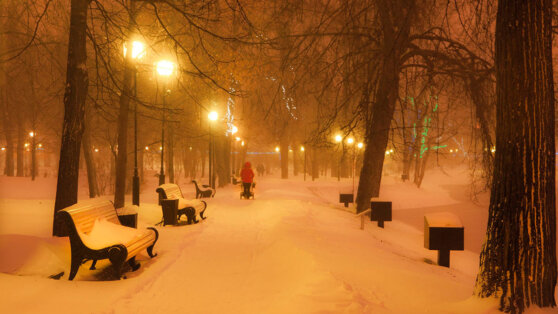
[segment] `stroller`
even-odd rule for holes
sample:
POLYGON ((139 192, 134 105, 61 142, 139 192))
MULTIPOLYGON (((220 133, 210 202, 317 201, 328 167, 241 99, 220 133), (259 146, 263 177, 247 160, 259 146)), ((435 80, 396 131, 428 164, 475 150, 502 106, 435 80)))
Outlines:
POLYGON ((254 194, 255 184, 256 186, 255 182, 252 182, 252 184, 250 186, 249 194, 247 195, 244 191, 244 189, 243 184, 240 184, 241 189, 240 194, 240 199, 244 198, 246 199, 250 199, 250 198, 254 199, 254 194))

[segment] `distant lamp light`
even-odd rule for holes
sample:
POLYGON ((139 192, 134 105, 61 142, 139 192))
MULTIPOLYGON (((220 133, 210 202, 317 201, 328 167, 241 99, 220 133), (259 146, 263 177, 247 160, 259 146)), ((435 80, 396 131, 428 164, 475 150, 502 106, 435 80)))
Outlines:
POLYGON ((389 152, 392 153, 395 151, 392 149, 390 149, 389 152))
POLYGON ((174 69, 174 63, 170 62, 172 61, 164 60, 160 60, 162 61, 157 62, 156 67, 157 73, 162 76, 169 76, 173 73, 174 69))
POLYGON ((234 138, 237 140, 235 141, 240 141, 242 139, 239 137, 234 138))
POLYGON ((363 148, 363 143, 361 142, 360 141, 357 145, 357 146, 359 149, 363 148))
POLYGON ((458 152, 460 150, 456 149, 455 148, 455 152, 458 152))
POLYGON ((97 148, 94 149, 95 152, 99 152, 99 149, 97 148))
POLYGON ((305 150, 304 146, 301 146, 300 149, 303 153, 305 150))
POLYGON ((241 146, 244 146, 245 144, 243 140, 241 143, 241 146))
POLYGON ((29 143, 25 143, 24 146, 25 148, 29 147, 29 143))
POLYGON ((293 152, 293 150, 291 149, 289 149, 289 152, 293 152))
POLYGON ((30 133, 29 131, 29 136, 32 137, 36 136, 35 135, 35 134, 32 130, 30 133))
POLYGON ((145 150, 148 151, 149 149, 149 147, 147 146, 145 146, 145 150))
POLYGON ((493 153, 497 150, 496 149, 494 146, 491 150, 492 154, 493 153))
POLYGON ((208 115, 208 119, 212 121, 216 121, 218 118, 218 113, 215 111, 211 111, 208 115))
POLYGON ((352 138, 348 138, 347 141, 348 144, 353 144, 354 143, 354 139, 351 137, 352 138))
POLYGON ((280 150, 281 149, 277 146, 275 149, 276 152, 279 152, 280 150))
POLYGON ((450 153, 453 153, 454 150, 452 149, 450 149, 450 153))
POLYGON ((233 125, 231 131, 232 134, 234 134, 238 132, 238 128, 237 127, 233 125))
POLYGON ((40 142, 38 145, 39 148, 42 148, 42 144, 40 142))
POLYGON ((1 150, 4 151, 7 149, 4 147, 2 147, 1 150))
POLYGON ((189 148, 190 152, 192 149, 191 145, 189 148))
POLYGON ((163 147, 161 146, 160 145, 159 150, 162 151, 163 147))
POLYGON ((335 137, 335 141, 339 143, 340 142, 342 141, 342 136, 340 135, 336 135, 335 137))
POLYGON ((385 154, 388 155, 391 153, 388 151, 386 151, 385 154))

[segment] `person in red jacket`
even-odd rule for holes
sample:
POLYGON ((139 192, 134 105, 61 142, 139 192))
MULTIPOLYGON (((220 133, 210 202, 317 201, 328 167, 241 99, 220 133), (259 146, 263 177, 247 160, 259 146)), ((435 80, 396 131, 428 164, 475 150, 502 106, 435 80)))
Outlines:
POLYGON ((250 162, 246 162, 240 174, 243 185, 244 191, 244 195, 246 195, 246 197, 250 196, 250 188, 253 182, 254 177, 254 173, 251 167, 251 163, 250 162))

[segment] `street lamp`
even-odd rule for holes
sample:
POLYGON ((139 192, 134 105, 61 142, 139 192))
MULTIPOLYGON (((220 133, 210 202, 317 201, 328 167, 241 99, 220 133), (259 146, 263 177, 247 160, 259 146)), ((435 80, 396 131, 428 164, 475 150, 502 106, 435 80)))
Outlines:
POLYGON ((166 88, 166 82, 165 78, 167 78, 173 74, 174 68, 174 64, 170 61, 166 60, 162 60, 156 63, 156 70, 159 76, 163 77, 163 85, 162 108, 162 121, 161 144, 162 142, 161 149, 161 162, 159 178, 159 185, 165 184, 164 163, 164 137, 165 131, 164 133, 165 127, 165 104, 167 91, 166 88))
POLYGON ((215 189, 214 163, 214 140, 211 125, 212 127, 212 122, 217 120, 218 118, 218 114, 216 111, 212 111, 208 113, 209 125, 209 134, 210 138, 209 145, 209 181, 211 188, 215 189))
POLYGON ((35 180, 36 172, 36 134, 34 131, 30 131, 32 132, 29 132, 29 135, 32 139, 32 141, 31 146, 32 144, 31 150, 32 168, 31 172, 32 178, 32 180, 35 180))
MULTIPOLYGON (((133 205, 139 206, 139 195, 140 183, 138 169, 138 161, 137 132, 137 90, 137 67, 135 66, 133 67, 134 71, 134 170, 132 186, 132 201, 133 205)), ((131 53, 131 59, 135 61, 139 60, 145 56, 145 46, 142 42, 138 41, 132 41, 131 46, 132 46, 131 53)), ((128 56, 127 55, 127 47, 125 43, 124 48, 124 57, 128 56)))
MULTIPOLYGON (((340 181, 340 171, 341 155, 338 159, 338 163, 337 172, 338 181, 340 181)), ((342 141, 342 136, 338 134, 338 135, 335 136, 335 140, 338 144, 339 146, 342 141)))
POLYGON ((305 147, 303 146, 302 145, 300 149, 304 154, 304 162, 303 166, 304 176, 304 182, 306 179, 306 171, 307 173, 306 164, 306 156, 305 147))

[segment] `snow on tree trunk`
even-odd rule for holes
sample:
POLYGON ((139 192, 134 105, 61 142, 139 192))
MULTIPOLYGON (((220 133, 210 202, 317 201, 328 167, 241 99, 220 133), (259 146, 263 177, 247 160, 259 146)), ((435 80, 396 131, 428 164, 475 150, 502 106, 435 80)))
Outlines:
MULTIPOLYGON (((67 76, 64 97, 64 106, 65 110, 63 124, 56 195, 54 213, 77 202, 80 151, 82 136, 84 129, 84 110, 88 84, 88 77, 86 63, 86 37, 88 0, 71 0, 70 30, 68 48, 67 76)), ((67 232, 61 220, 56 219, 56 214, 53 223, 53 236, 67 236, 67 232)))
POLYGON ((553 79, 551 47, 551 29, 552 7, 550 0, 515 1, 501 0, 498 4, 498 11, 496 27, 496 81, 497 103, 496 152, 486 239, 480 257, 480 267, 475 286, 475 295, 482 297, 499 297, 502 312, 522 313, 528 306, 555 307, 554 296, 557 276, 556 247, 554 106, 553 79))

